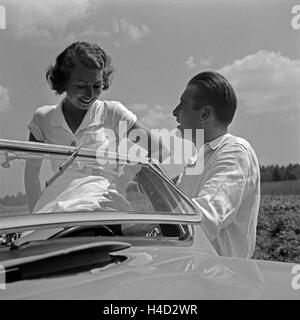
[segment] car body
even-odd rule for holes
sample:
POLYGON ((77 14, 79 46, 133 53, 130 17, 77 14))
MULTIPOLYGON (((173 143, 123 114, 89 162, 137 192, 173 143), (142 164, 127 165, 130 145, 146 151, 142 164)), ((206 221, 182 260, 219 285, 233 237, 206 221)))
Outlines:
MULTIPOLYGON (((0 264, 6 272, 2 274, 2 280, 5 276, 5 290, 0 290, 0 299, 62 299, 117 300, 224 299, 300 299, 299 270, 296 264, 226 257, 219 256, 207 238, 201 226, 203 218, 197 207, 159 170, 158 166, 147 159, 134 159, 114 154, 104 154, 88 149, 27 142, 6 140, 0 140, 1 178, 8 179, 8 172, 13 168, 18 174, 12 174, 11 179, 18 177, 23 181, 24 165, 33 159, 50 160, 52 168, 64 168, 58 172, 48 170, 45 180, 51 182, 44 190, 34 209, 34 213, 20 211, 20 206, 5 205, 1 204, 0 231, 3 241, 0 251, 0 264), (80 210, 76 210, 74 202, 60 198, 61 194, 71 194, 70 185, 76 181, 82 182, 86 175, 91 175, 87 178, 105 175, 115 193, 119 192, 131 206, 133 210, 113 210, 102 205, 110 190, 100 192, 102 186, 92 184, 94 194, 86 193, 83 197, 72 188, 73 197, 80 210), (95 197, 99 196, 99 207, 94 201, 95 197), (49 211, 49 202, 56 211, 49 211), (18 167, 16 163, 23 163, 22 168, 18 167), (82 203, 87 206, 87 210, 83 210, 82 203), (73 170, 75 176, 67 174, 73 170), (58 188, 62 188, 58 195, 58 188)), ((1 197, 7 194, 5 190, 1 190, 1 197)), ((5 183, 1 182, 1 189, 5 188, 5 183)))

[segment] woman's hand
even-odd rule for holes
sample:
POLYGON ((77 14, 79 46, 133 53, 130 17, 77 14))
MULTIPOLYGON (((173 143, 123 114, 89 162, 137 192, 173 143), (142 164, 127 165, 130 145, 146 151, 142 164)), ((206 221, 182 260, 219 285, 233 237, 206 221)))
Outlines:
POLYGON ((128 185, 130 181, 134 180, 137 174, 141 169, 141 165, 131 164, 125 164, 122 169, 123 173, 113 181, 110 187, 111 188, 116 189, 124 196, 127 192, 128 185))
POLYGON ((107 209, 111 209, 114 211, 133 211, 133 209, 131 205, 127 199, 117 191, 113 189, 110 189, 108 192, 103 194, 107 199, 107 201, 101 201, 101 206, 106 208, 107 209))

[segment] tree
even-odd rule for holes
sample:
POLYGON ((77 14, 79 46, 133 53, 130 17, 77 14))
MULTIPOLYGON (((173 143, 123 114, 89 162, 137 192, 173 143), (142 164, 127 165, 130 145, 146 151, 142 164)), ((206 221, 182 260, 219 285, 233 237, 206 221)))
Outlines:
POLYGON ((282 179, 282 172, 281 174, 282 170, 278 167, 280 166, 276 165, 273 171, 272 177, 272 181, 281 181, 282 179))

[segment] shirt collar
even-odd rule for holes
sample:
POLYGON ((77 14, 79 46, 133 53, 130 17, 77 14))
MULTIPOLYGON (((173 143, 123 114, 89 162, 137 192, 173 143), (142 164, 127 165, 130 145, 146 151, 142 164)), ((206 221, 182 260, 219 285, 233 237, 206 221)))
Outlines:
POLYGON ((218 148, 221 144, 224 139, 229 135, 231 134, 227 133, 225 134, 220 136, 212 141, 209 142, 204 145, 208 145, 210 149, 214 150, 218 148))
MULTIPOLYGON (((101 121, 101 117, 97 116, 97 112, 102 104, 102 101, 98 100, 96 100, 93 104, 88 110, 83 119, 76 131, 77 132, 81 130, 85 129, 90 126, 99 124, 101 121)), ((65 98, 60 101, 60 102, 55 110, 51 115, 50 121, 53 127, 57 127, 60 126, 69 131, 70 129, 65 119, 62 109, 63 104, 65 100, 65 98)))
POLYGON ((210 150, 215 150, 220 146, 224 139, 231 135, 228 133, 225 134, 215 139, 202 145, 196 155, 187 159, 187 163, 185 164, 189 167, 191 167, 195 166, 197 160, 202 151, 203 153, 204 151, 204 156, 206 152, 210 150))
POLYGON ((62 127, 67 128, 68 126, 65 119, 64 115, 62 111, 62 106, 65 99, 64 99, 60 101, 60 102, 56 107, 50 114, 50 118, 49 120, 52 126, 55 127, 61 126, 62 127))

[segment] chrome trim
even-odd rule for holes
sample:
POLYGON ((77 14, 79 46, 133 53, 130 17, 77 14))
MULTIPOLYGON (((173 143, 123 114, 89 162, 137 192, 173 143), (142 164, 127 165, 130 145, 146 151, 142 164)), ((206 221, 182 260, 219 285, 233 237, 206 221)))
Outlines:
MULTIPOLYGON (((11 140, 5 139, 0 139, 0 150, 5 150, 13 152, 31 152, 37 154, 46 154, 50 157, 51 155, 60 156, 70 156, 76 149, 76 147, 70 146, 49 144, 36 142, 24 141, 11 140)), ((115 160, 119 161, 126 163, 126 162, 140 164, 145 164, 149 163, 150 158, 136 157, 130 156, 129 158, 127 155, 113 152, 105 152, 105 156, 98 155, 96 150, 87 148, 82 147, 78 153, 77 158, 86 158, 95 159, 100 158, 108 160, 115 160)), ((24 157, 25 160, 28 157, 24 157)))

